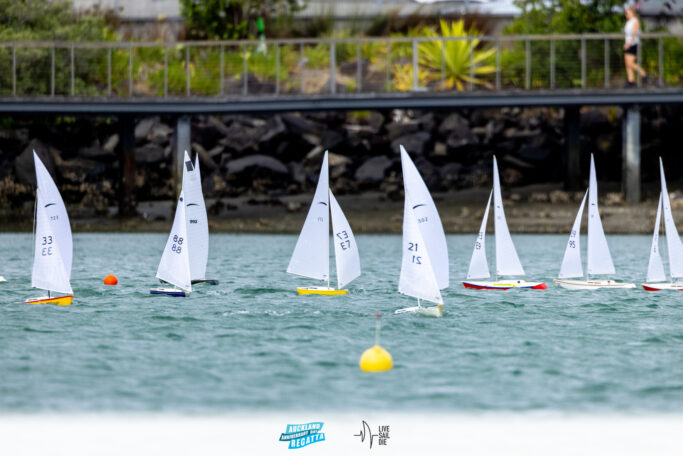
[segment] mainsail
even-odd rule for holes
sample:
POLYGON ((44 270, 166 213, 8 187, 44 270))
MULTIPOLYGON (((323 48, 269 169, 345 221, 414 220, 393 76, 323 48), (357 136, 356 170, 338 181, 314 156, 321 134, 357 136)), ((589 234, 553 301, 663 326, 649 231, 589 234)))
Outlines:
POLYGON ((206 209, 202 191, 198 159, 193 163, 190 158, 187 151, 185 151, 184 160, 182 186, 183 192, 185 196, 185 207, 187 226, 187 232, 188 242, 193 246, 189 252, 189 256, 191 276, 191 280, 201 280, 205 279, 209 248, 209 238, 208 221, 206 209))
POLYGON ((593 156, 591 154, 590 175, 588 197, 589 208, 588 209, 588 240, 587 263, 587 272, 589 275, 600 274, 614 274, 615 270, 612 259, 603 229, 598 208, 598 192, 596 174, 593 156))
POLYGON ((653 235, 646 279, 647 282, 661 282, 666 280, 666 277, 662 260, 659 248, 659 231, 661 227, 662 197, 661 192, 660 195, 653 235))
POLYGON ((325 152, 316 191, 310 208, 287 269, 288 273, 294 274, 321 280, 329 280, 329 189, 328 166, 328 154, 325 152))
POLYGON ((660 171, 661 181, 662 205, 668 252, 670 273, 672 280, 683 277, 683 248, 673 217, 670 200, 668 192, 661 157, 660 160, 660 171))
POLYGON ((511 275, 516 276, 525 275, 525 273, 518 256, 511 237, 506 220, 503 207, 499 176, 497 162, 495 156, 493 158, 493 188, 494 210, 495 245, 496 255, 496 267, 497 275, 511 275))
POLYGON ((575 219, 569 238, 559 273, 558 278, 568 278, 583 277, 583 271, 580 246, 580 230, 582 217, 587 196, 587 192, 583 198, 575 219))
POLYGON ((156 277, 164 281, 172 284, 186 291, 191 292, 191 279, 189 253, 190 244, 187 235, 186 212, 184 197, 184 192, 181 191, 176 210, 173 225, 163 252, 157 272, 156 277))

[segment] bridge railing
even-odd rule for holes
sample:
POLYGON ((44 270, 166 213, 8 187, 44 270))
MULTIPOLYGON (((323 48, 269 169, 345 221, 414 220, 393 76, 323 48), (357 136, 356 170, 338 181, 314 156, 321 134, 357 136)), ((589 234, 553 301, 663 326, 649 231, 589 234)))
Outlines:
MULTIPOLYGON (((431 92, 560 89, 589 89, 622 87, 626 80, 623 59, 623 36, 619 34, 565 35, 312 39, 177 42, 0 42, 0 97, 110 97, 114 98, 217 97, 269 96, 282 94, 307 95, 426 91, 431 92)), ((683 34, 642 34, 637 59, 650 75, 650 84, 665 86, 683 86, 683 34)), ((643 87, 645 82, 638 78, 638 85, 643 87)))

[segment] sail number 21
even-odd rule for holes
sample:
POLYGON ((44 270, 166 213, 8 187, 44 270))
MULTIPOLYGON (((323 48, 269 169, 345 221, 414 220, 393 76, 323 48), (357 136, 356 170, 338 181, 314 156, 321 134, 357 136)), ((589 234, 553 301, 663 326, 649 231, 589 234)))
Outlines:
MULTIPOLYGON (((418 250, 418 243, 416 243, 408 242, 408 250, 410 251, 417 252, 418 250)), ((421 256, 413 255, 412 258, 412 263, 414 263, 419 265, 423 264, 421 262, 421 256)))

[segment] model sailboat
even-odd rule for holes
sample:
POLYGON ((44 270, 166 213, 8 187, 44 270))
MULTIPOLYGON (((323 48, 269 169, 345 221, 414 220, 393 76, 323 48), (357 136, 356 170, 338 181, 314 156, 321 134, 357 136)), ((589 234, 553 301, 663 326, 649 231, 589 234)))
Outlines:
POLYGON ((55 184, 48 171, 34 151, 33 153, 37 180, 36 203, 34 237, 34 260, 32 274, 32 287, 48 290, 48 297, 29 298, 25 302, 31 304, 46 304, 71 305, 73 298, 73 293, 70 283, 70 279, 72 260, 72 235, 68 215, 63 201, 55 184), (61 293, 61 296, 51 296, 51 292, 61 293))
POLYGON ((401 146, 401 157, 405 195, 404 206, 402 249, 402 263, 398 289, 399 293, 417 298, 417 306, 397 310, 395 314, 413 312, 428 316, 441 317, 443 308, 443 300, 440 290, 449 287, 449 271, 448 252, 444 230, 436 207, 427 187, 405 149, 401 146), (437 304, 434 306, 422 306, 422 300, 437 304))
POLYGON ((483 217, 481 226, 475 244, 466 280, 462 284, 467 288, 486 290, 505 290, 513 288, 530 289, 548 289, 544 282, 530 282, 523 280, 498 280, 498 276, 523 276, 525 273, 518 256, 510 234, 504 213, 497 162, 494 155, 493 160, 493 188, 492 193, 489 197, 483 217), (495 255, 496 261, 496 281, 483 281, 474 279, 486 279, 490 277, 485 245, 486 230, 490 205, 492 196, 494 203, 495 255))
POLYGON ((648 268, 646 279, 647 283, 642 284, 643 288, 648 291, 674 290, 683 291, 683 283, 675 281, 683 276, 683 247, 673 218, 667 186, 661 158, 660 159, 660 168, 661 190, 655 224, 648 268), (671 282, 665 284, 666 276, 659 248, 659 237, 660 223, 662 212, 664 216, 664 227, 666 236, 671 282))
POLYGON ((287 269, 288 273, 328 282, 326 287, 314 286, 296 288, 299 294, 338 295, 348 294, 348 290, 342 288, 360 275, 360 263, 358 250, 353 233, 340 207, 329 188, 328 165, 328 153, 325 152, 317 186, 313 200, 287 269), (329 241, 330 213, 332 222, 332 232, 335 249, 338 289, 330 288, 329 241))
POLYGON ((558 278, 553 281, 566 289, 575 290, 590 290, 604 288, 634 288, 636 284, 619 282, 612 280, 604 280, 590 279, 590 275, 601 275, 614 274, 615 270, 600 218, 598 207, 598 194, 596 174, 593 156, 591 154, 589 189, 582 201, 571 231, 558 278), (581 221, 586 200, 588 196, 588 225, 587 268, 585 280, 570 280, 579 277, 583 277, 583 272, 580 245, 580 233, 581 221))
POLYGON ((156 295, 164 295, 180 297, 188 297, 192 290, 191 285, 190 255, 189 252, 190 244, 188 241, 184 192, 181 191, 176 210, 173 225, 163 252, 156 276, 162 281, 173 285, 177 288, 164 287, 154 288, 150 289, 150 293, 156 295))
POLYGON ((218 285, 218 280, 206 279, 206 272, 209 250, 209 234, 207 213, 202 191, 198 154, 193 164, 187 152, 185 150, 182 187, 185 197, 185 209, 188 243, 193 246, 189 253, 191 284, 206 283, 213 285, 218 285))

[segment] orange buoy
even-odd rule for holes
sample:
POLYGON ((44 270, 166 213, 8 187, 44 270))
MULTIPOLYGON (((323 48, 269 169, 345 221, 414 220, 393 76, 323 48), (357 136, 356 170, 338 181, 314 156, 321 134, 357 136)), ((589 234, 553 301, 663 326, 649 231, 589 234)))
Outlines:
POLYGON ((111 275, 107 275, 104 279, 104 284, 107 285, 116 285, 118 284, 118 280, 116 276, 109 274, 111 275))

